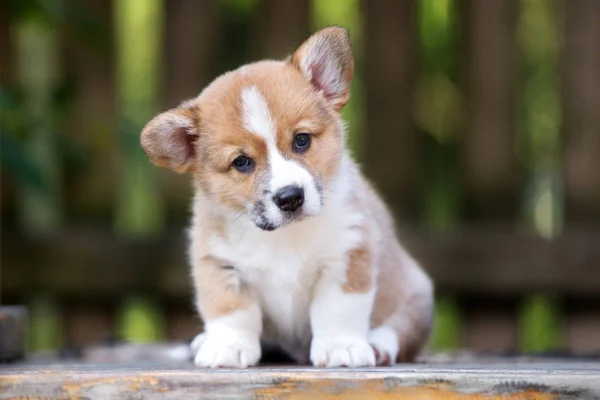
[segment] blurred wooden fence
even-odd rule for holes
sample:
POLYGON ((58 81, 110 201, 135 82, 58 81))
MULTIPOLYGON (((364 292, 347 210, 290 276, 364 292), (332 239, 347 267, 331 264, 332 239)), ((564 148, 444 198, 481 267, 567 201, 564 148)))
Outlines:
POLYGON ((3 111, 2 144, 2 301, 28 303, 32 312, 31 345, 35 350, 63 343, 84 345, 116 333, 132 340, 192 337, 201 327, 193 313, 182 229, 188 217, 189 190, 187 178, 151 167, 137 145, 140 128, 154 114, 196 94, 217 74, 258 58, 283 58, 318 27, 336 23, 350 28, 358 65, 352 99, 343 114, 350 124, 350 146, 402 221, 402 237, 435 279, 439 293, 433 348, 466 346, 487 349, 554 350, 564 348, 587 351, 600 349, 600 126, 600 2, 595 0, 377 0, 333 0, 329 1, 287 0, 91 0, 84 2, 31 2, 6 2, 0 10, 0 85, 3 111))

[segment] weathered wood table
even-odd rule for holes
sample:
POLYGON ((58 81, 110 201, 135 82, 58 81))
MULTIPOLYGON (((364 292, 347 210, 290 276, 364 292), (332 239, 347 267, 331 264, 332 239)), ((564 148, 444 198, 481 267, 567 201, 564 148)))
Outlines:
POLYGON ((134 364, 123 364, 119 361, 107 363, 71 362, 66 364, 42 360, 0 365, 0 399, 151 399, 155 398, 174 399, 196 398, 205 399, 436 399, 600 399, 600 363, 593 361, 571 361, 567 359, 538 359, 519 357, 469 357, 432 355, 425 357, 422 363, 398 366, 391 368, 341 369, 319 369, 303 367, 260 367, 243 370, 204 370, 195 368, 187 361, 160 363, 150 358, 134 364))

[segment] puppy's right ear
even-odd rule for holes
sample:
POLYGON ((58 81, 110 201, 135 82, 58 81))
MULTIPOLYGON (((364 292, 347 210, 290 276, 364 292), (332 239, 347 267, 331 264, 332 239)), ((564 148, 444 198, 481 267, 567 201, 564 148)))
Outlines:
POLYGON ((181 173, 188 172, 192 170, 194 166, 194 161, 196 154, 196 141, 198 137, 198 108, 182 106, 165 112, 152 119, 144 128, 141 134, 140 141, 143 149, 149 158, 156 166, 167 167, 181 173))

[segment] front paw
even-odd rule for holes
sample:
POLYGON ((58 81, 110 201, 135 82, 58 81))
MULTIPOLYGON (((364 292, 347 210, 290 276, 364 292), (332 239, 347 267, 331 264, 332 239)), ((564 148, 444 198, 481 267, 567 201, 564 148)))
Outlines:
POLYGON ((204 333, 197 336, 191 344, 192 350, 196 354, 194 360, 195 365, 200 367, 215 368, 225 367, 240 368, 256 365, 260 359, 261 353, 260 343, 258 338, 254 338, 249 335, 240 334, 236 336, 228 336, 226 337, 204 333))
POLYGON ((375 365, 375 355, 373 350, 366 338, 350 336, 348 337, 340 337, 314 338, 311 345, 311 352, 310 356, 312 364, 319 367, 366 367, 375 365))

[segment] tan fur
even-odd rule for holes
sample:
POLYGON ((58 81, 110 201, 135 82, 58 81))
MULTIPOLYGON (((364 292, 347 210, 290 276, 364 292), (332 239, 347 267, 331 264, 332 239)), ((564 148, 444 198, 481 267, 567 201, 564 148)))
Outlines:
POLYGON ((198 293, 201 294, 197 300, 199 309, 201 310, 203 317, 209 319, 230 314, 239 309, 243 309, 248 307, 252 300, 251 290, 245 285, 236 286, 231 284, 231 276, 233 267, 228 264, 225 260, 221 260, 211 256, 205 256, 196 266, 196 281, 198 293))
POLYGON ((361 191, 372 213, 372 218, 383 231, 380 243, 376 244, 380 253, 378 262, 377 291, 371 319, 371 327, 377 327, 385 324, 395 329, 397 333, 401 344, 397 362, 408 362, 413 361, 429 337, 431 322, 431 304, 433 292, 433 287, 428 277, 400 245, 397 240, 392 216, 369 182, 363 179, 364 185, 361 191))
POLYGON ((343 284, 342 289, 345 293, 367 293, 373 286, 373 262, 372 251, 370 247, 366 245, 350 250, 348 257, 348 264, 346 272, 346 282, 343 284))
MULTIPOLYGON (((376 260, 374 256, 374 250, 375 241, 372 236, 373 232, 373 221, 370 219, 364 219, 360 224, 352 228, 361 235, 362 241, 359 245, 348 252, 348 265, 346 273, 346 281, 341 289, 346 293, 365 293, 372 289, 375 283, 374 278, 376 260)), ((349 200, 351 207, 359 213, 367 207, 366 198, 358 191, 354 191, 349 200)))
POLYGON ((206 239, 195 242, 191 252, 192 260, 194 284, 196 289, 196 305, 203 318, 210 319, 230 314, 236 310, 248 308, 255 300, 252 290, 242 282, 238 285, 232 284, 233 267, 225 260, 212 256, 207 245, 210 235, 225 236, 226 228, 222 222, 208 211, 196 207, 195 219, 202 223, 194 223, 192 234, 206 239))

